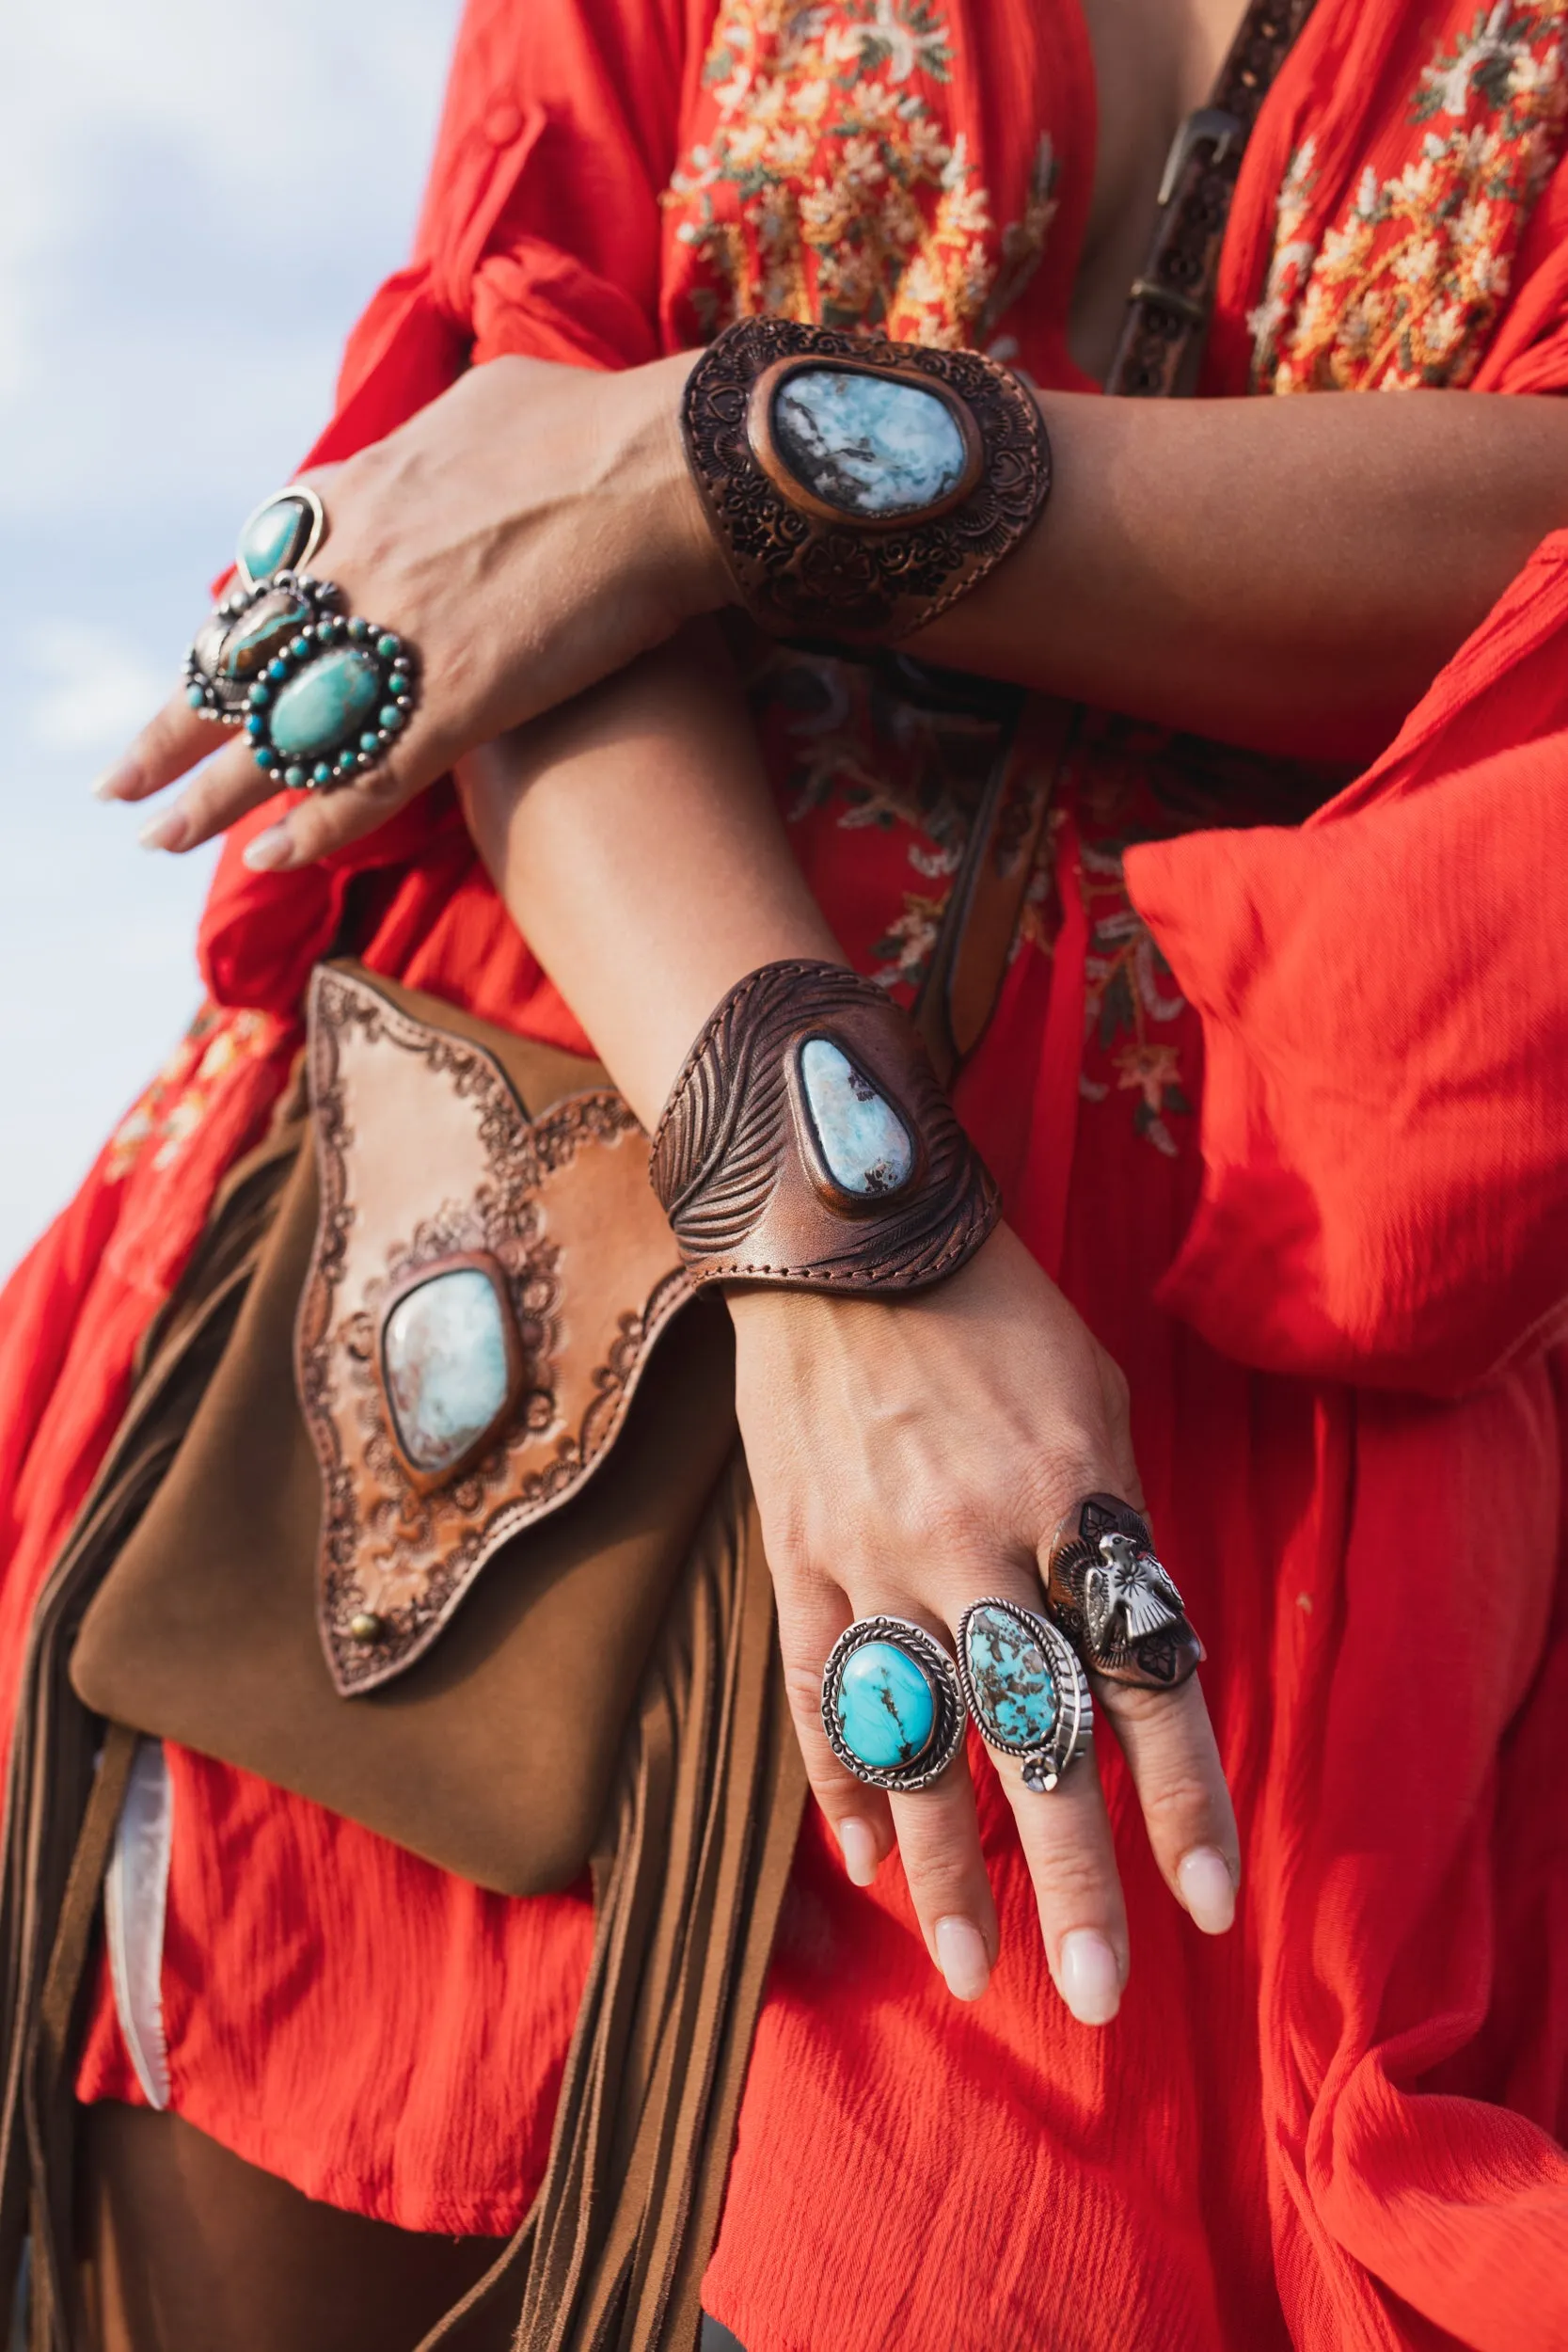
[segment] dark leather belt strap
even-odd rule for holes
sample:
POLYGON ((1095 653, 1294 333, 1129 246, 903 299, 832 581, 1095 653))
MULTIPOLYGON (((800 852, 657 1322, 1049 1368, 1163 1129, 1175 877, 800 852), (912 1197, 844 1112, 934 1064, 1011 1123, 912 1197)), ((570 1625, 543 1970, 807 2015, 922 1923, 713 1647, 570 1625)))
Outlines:
POLYGON ((1164 167, 1153 242, 1143 271, 1133 282, 1122 333, 1105 387, 1118 396, 1166 397, 1193 390, 1207 335, 1220 259, 1243 154, 1269 90, 1310 12, 1314 0, 1252 0, 1207 104, 1180 124, 1164 167))

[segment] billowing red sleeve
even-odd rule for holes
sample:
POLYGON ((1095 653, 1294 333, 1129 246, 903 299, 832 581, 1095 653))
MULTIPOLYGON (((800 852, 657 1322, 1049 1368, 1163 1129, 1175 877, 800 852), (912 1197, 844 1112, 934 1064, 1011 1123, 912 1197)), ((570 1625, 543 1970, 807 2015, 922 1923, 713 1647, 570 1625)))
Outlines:
POLYGON ((1568 532, 1547 541, 1373 769, 1302 829, 1195 834, 1129 853, 1132 896, 1205 1025, 1204 1194, 1162 1297, 1224 1351, 1265 1369, 1452 1395, 1568 1328, 1568 532))
POLYGON ((374 296, 347 344, 335 419, 310 454, 313 462, 341 458, 388 433, 446 387, 468 361, 512 353, 603 368, 637 364, 659 354, 660 199, 674 163, 689 81, 701 68, 714 0, 467 0, 413 257, 374 296))

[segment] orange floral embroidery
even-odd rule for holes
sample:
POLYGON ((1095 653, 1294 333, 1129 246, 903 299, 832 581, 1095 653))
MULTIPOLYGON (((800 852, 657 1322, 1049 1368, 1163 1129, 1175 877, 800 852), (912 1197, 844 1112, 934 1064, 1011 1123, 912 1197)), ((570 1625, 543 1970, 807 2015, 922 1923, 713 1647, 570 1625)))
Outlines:
POLYGON ((677 216, 676 236, 697 264, 688 294, 696 333, 709 338, 736 316, 766 312, 946 347, 983 342, 1037 267, 1054 210, 1055 161, 1049 138, 1041 139, 1022 216, 997 235, 991 203, 962 135, 951 135, 940 100, 952 70, 946 16, 926 0, 724 0, 704 70, 716 118, 673 174, 665 200, 677 216))
POLYGON ((1568 104, 1561 34, 1568 8, 1560 0, 1516 6, 1498 0, 1450 47, 1440 47, 1412 95, 1409 120, 1424 128, 1417 152, 1387 177, 1367 168, 1341 222, 1331 228, 1316 216, 1317 151, 1308 139, 1292 159, 1278 198, 1275 248, 1263 300, 1252 315, 1255 385, 1261 390, 1463 387, 1472 379, 1511 285, 1513 258, 1534 202, 1561 152, 1568 104))
POLYGON ((1175 1024, 1187 1009, 1148 929, 1128 898, 1119 852, 1083 840, 1081 883, 1090 917, 1089 949, 1085 959, 1085 1062, 1080 1089, 1090 1101, 1104 1101, 1113 1089, 1110 1080, 1093 1075, 1095 1061, 1114 1072, 1116 1090, 1134 1093, 1133 1121, 1136 1132, 1167 1158, 1179 1150, 1165 1115, 1190 1115, 1192 1104, 1182 1087, 1179 1047, 1150 1036, 1150 1025, 1175 1024))
POLYGON ((149 1152, 150 1167, 160 1170, 172 1163, 188 1138, 201 1126, 225 1078, 244 1057, 269 1051, 277 1036, 277 1024, 271 1016, 248 1010, 229 1011, 208 1005, 199 1012, 164 1067, 122 1120, 111 1139, 104 1171, 108 1182, 121 1182, 149 1152))

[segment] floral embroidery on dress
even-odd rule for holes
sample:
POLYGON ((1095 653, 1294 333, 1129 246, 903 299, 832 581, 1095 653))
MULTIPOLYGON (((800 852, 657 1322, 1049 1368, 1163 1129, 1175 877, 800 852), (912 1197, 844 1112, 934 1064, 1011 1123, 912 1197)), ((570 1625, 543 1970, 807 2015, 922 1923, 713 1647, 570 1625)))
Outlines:
POLYGON ((736 316, 766 312, 946 347, 983 342, 1037 266, 1055 209, 1056 161, 1049 138, 1041 138, 1022 215, 997 234, 990 193, 980 182, 964 135, 950 135, 939 95, 952 76, 952 46, 944 13, 923 0, 723 0, 704 72, 716 116, 674 172, 664 200, 677 216, 676 236, 697 265, 686 294, 695 335, 708 339, 736 316))
POLYGON ((1127 893, 1120 850, 1081 841, 1081 882, 1090 922, 1085 966, 1085 1055, 1079 1089, 1087 1101, 1103 1102, 1114 1092, 1132 1094, 1134 1130, 1165 1157, 1176 1157, 1178 1147, 1165 1115, 1191 1115, 1192 1104, 1181 1083, 1181 1057, 1177 1041, 1151 1035, 1151 1025, 1172 1025, 1187 1011, 1187 1000, 1176 991, 1169 968, 1127 893), (1096 1077, 1095 1068, 1109 1070, 1110 1077, 1096 1077))
POLYGON ((1317 218, 1318 156, 1310 138, 1292 158, 1278 195, 1275 252, 1262 301, 1249 318, 1258 389, 1462 388, 1472 380, 1511 285, 1513 259, 1532 207, 1561 152, 1568 109, 1562 41, 1565 0, 1496 0, 1452 45, 1440 46, 1412 94, 1408 119, 1424 130, 1417 154, 1387 177, 1368 167, 1338 227, 1317 218))
POLYGON ((200 1010, 165 1065, 115 1131, 109 1145, 104 1172, 107 1182, 121 1183, 147 1154, 150 1168, 161 1170, 173 1162, 189 1137, 201 1127, 225 1079, 242 1058, 272 1050, 279 1026, 272 1016, 250 1010, 228 1010, 209 1004, 200 1010))

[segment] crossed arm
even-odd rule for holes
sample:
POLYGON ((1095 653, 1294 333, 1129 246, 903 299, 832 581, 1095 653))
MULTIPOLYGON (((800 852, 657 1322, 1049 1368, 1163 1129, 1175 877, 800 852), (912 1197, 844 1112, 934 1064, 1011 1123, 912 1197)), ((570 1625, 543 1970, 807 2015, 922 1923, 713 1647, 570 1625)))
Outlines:
MULTIPOLYGON (((436 775, 456 765, 474 833, 512 912, 641 1117, 651 1122, 694 1031, 735 978, 774 957, 838 953, 792 860, 741 708, 700 618, 724 600, 727 583, 684 476, 673 421, 684 359, 609 378, 506 359, 473 373, 388 441, 321 478, 333 526, 323 560, 354 602, 422 648, 426 700, 384 774, 298 804, 252 847, 258 864, 293 865, 369 829, 436 775)), ((1568 520, 1568 414, 1550 401, 1402 394, 1380 400, 1152 405, 1044 395, 1058 483, 1039 530, 976 594, 914 643, 928 657, 1275 750, 1353 757, 1381 741, 1547 529, 1568 520)), ((1037 1594, 1032 1568, 1061 1514, 1086 1490, 1139 1495, 1122 1380, 1069 1307, 1006 1229, 938 1292, 895 1305, 775 1292, 736 1297, 741 1420, 776 1580, 792 1699, 814 1782, 855 1878, 868 1879, 896 1836, 931 1955, 960 1996, 982 1991, 996 1951, 996 1923, 962 1769, 938 1788, 888 1805, 834 1766, 815 1714, 821 1661, 849 1617, 883 1610, 947 1629, 978 1593, 1037 1594)), ((1125 1917, 1099 1783, 1083 1768, 1046 1804, 1009 1783, 1055 1981, 1085 2023, 1113 2015, 1129 1963, 1125 1917)), ((1193 1684, 1176 1699, 1130 1692, 1113 1708, 1166 1881, 1203 1928, 1228 1925, 1239 1865, 1234 1824, 1201 1699, 1193 1684)), ((153 837, 186 849, 231 821, 265 790, 239 746, 212 760, 153 837)), ((139 799, 176 779, 210 748, 212 734, 177 700, 148 729, 108 788, 139 799)))

